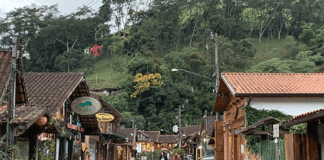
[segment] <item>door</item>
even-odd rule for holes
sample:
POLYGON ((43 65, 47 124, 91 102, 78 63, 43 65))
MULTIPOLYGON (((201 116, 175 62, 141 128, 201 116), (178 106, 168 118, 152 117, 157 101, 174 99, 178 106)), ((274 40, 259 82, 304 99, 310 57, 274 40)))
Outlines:
POLYGON ((234 160, 239 160, 239 152, 238 154, 239 151, 239 147, 238 149, 239 146, 238 135, 235 135, 234 138, 234 160))
POLYGON ((90 160, 97 160, 97 143, 95 142, 90 142, 90 160))

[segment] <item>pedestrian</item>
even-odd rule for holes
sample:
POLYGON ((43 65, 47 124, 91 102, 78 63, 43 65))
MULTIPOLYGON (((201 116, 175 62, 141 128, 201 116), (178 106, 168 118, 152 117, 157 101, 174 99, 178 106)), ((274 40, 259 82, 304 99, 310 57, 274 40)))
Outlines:
POLYGON ((167 153, 163 152, 164 158, 164 160, 168 160, 167 153))
POLYGON ((180 156, 176 153, 175 154, 172 159, 173 160, 181 160, 180 156))
POLYGON ((165 160, 164 155, 164 153, 162 151, 160 154, 160 160, 165 160))

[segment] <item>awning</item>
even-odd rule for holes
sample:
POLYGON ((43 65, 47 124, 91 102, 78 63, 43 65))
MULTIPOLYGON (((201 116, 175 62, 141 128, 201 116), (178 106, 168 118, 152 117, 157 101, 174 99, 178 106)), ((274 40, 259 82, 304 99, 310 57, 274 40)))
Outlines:
POLYGON ((126 141, 126 136, 123 135, 118 133, 115 134, 101 133, 101 141, 111 141, 117 143, 125 143, 126 141))

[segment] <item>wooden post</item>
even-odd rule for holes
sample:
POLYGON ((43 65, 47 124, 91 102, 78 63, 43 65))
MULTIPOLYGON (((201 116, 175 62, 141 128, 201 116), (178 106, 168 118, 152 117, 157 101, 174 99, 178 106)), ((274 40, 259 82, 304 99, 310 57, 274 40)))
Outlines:
POLYGON ((222 126, 223 125, 223 121, 216 121, 215 124, 215 160, 224 160, 224 134, 222 126))
POLYGON ((286 160, 295 160, 294 147, 294 135, 292 134, 287 134, 285 135, 284 136, 285 142, 285 146, 286 160))

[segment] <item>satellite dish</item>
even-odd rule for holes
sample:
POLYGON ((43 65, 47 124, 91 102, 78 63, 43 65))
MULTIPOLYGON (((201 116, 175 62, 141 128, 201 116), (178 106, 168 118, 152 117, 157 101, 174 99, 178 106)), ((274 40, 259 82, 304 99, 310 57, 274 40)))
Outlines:
POLYGON ((178 127, 179 126, 175 125, 173 127, 173 132, 176 133, 178 132, 178 127))

